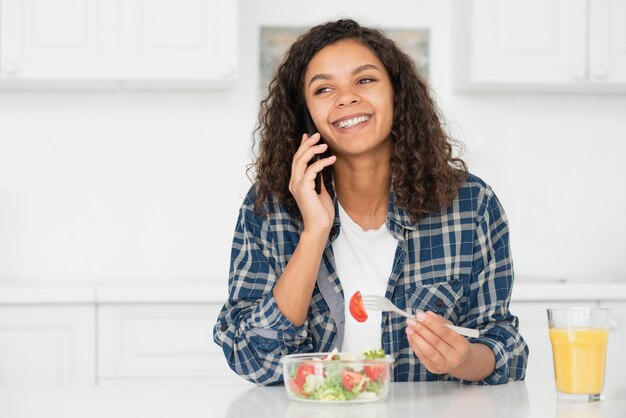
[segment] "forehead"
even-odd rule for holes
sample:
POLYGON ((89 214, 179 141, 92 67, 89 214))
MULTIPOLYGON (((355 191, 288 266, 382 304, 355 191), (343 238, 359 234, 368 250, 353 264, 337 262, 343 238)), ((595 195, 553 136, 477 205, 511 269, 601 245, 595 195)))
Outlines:
POLYGON ((306 76, 308 78, 313 75, 321 72, 329 74, 338 73, 344 71, 348 71, 365 64, 372 64, 378 67, 381 71, 385 69, 382 63, 375 53, 370 48, 355 40, 343 40, 326 46, 313 56, 307 67, 306 76))

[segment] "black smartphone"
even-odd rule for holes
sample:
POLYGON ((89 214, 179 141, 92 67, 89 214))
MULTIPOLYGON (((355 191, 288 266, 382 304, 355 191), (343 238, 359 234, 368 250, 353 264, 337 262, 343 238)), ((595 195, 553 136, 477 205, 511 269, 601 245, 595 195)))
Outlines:
MULTIPOLYGON (((315 134, 317 131, 310 114, 308 110, 305 105, 304 112, 305 124, 307 132, 306 132, 309 137, 315 134)), ((315 189, 317 194, 321 194, 322 171, 316 175, 315 180, 315 189)), ((317 161, 321 158, 320 154, 316 154, 309 164, 311 164, 317 161)), ((323 139, 320 139, 319 144, 323 143, 323 139)))

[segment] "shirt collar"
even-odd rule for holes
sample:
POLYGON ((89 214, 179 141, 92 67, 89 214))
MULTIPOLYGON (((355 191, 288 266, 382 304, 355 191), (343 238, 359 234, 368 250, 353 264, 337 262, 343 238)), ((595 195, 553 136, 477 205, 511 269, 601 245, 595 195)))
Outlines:
MULTIPOLYGON (((389 198, 387 220, 388 229, 391 231, 395 230, 394 225, 401 228, 414 231, 417 230, 417 225, 412 221, 408 212, 401 207, 397 205, 397 196, 392 187, 390 191, 389 198)), ((331 242, 335 239, 339 232, 340 226, 340 222, 338 206, 338 200, 336 194, 333 200, 335 211, 335 215, 330 237, 331 242)))
MULTIPOLYGON (((396 204, 397 200, 397 196, 392 187, 391 188, 389 198, 387 218, 387 223, 390 230, 393 230, 392 225, 409 230, 417 230, 417 225, 412 221, 408 212, 396 204)), ((335 214, 333 224, 329 238, 331 243, 338 236, 341 224, 339 215, 338 200, 335 193, 333 200, 335 214)), ((334 178, 330 178, 334 188, 334 178)), ((304 229, 301 223, 300 230, 304 229)))
POLYGON ((397 202, 397 197, 392 187, 390 191, 387 219, 388 221, 397 225, 405 229, 412 230, 416 230, 417 226, 411 219, 409 213, 395 203, 397 202))

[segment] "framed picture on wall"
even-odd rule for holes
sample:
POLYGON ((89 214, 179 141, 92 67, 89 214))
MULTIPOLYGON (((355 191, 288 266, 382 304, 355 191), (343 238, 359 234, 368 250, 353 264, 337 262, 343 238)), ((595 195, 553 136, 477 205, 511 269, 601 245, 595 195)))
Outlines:
MULTIPOLYGON (((262 98, 266 96, 269 83, 277 66, 282 59, 289 46, 296 40, 299 35, 309 29, 308 27, 280 26, 265 26, 260 28, 260 71, 259 96, 262 98)), ((428 79, 429 32, 427 29, 383 29, 383 31, 399 45, 414 61, 419 71, 428 79)))

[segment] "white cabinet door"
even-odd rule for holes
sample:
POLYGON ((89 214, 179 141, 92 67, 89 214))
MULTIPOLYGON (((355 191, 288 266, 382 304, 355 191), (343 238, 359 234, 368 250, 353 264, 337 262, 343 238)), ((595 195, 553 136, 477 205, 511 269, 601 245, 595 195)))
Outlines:
POLYGON ((578 302, 511 302, 510 307, 511 312, 519 318, 520 323, 519 328, 522 336, 528 345, 529 349, 529 358, 527 368, 526 380, 530 383, 537 382, 554 381, 554 376, 551 344, 549 338, 547 315, 546 309, 551 308, 563 308, 577 306, 585 306, 592 307, 598 304, 594 301, 582 301, 578 302))
POLYGON ((457 51, 465 56, 466 65, 459 65, 457 69, 467 83, 556 84, 570 83, 576 79, 584 80, 586 76, 586 0, 528 0, 524 1, 502 0, 476 0, 459 2, 455 5, 459 8, 457 24, 466 25, 460 40, 463 50, 457 51))
POLYGON ((607 359, 606 368, 607 372, 606 379, 607 382, 614 381, 622 381, 626 375, 626 362, 624 362, 624 353, 626 349, 626 301, 621 302, 602 302, 600 306, 606 307, 611 309, 611 323, 607 353, 607 359))
POLYGON ((470 0, 454 2, 456 41, 456 56, 455 75, 457 88, 462 91, 501 90, 528 91, 584 91, 621 92, 626 91, 626 0, 470 0))
POLYGON ((64 81, 71 81, 74 85, 82 83, 93 85, 99 82, 110 83, 117 77, 117 2, 106 0, 0 0, 0 84, 6 86, 39 85, 50 80, 56 80, 60 85, 64 81))
POLYGON ((211 381, 232 382, 246 382, 229 369, 221 349, 213 341, 212 331, 221 305, 181 304, 148 304, 144 305, 118 304, 99 305, 98 349, 99 355, 98 375, 100 384, 131 382, 211 381))
POLYGON ((590 12, 589 74, 590 80, 599 83, 626 82, 626 0, 592 0, 590 12))
POLYGON ((43 306, 16 306, 0 306, 0 385, 64 384, 84 384, 91 385, 95 383, 95 309, 93 305, 43 306))
POLYGON ((163 85, 172 84, 179 85, 216 82, 220 85, 236 76, 238 52, 238 13, 237 0, 126 0, 120 3, 122 20, 121 67, 121 77, 126 85, 163 85))
POLYGON ((133 86, 226 86, 236 78, 238 61, 238 0, 0 0, 0 87, 70 87, 116 86, 120 83, 133 86))

